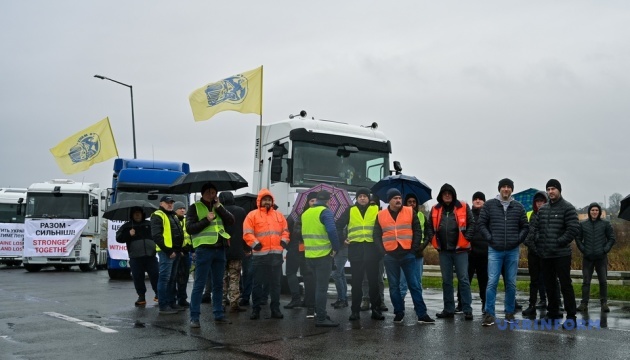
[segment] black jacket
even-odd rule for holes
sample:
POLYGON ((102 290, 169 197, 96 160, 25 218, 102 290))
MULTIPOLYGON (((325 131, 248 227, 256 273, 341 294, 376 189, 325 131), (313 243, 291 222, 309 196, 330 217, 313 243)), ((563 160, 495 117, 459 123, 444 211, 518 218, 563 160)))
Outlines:
POLYGON ((483 206, 479 218, 479 228, 483 237, 491 248, 498 251, 504 251, 511 250, 518 247, 525 239, 527 235, 529 227, 525 210, 523 206, 519 201, 511 200, 505 211, 500 199, 489 199, 483 206))
MULTIPOLYGON (((458 223, 455 218, 454 211, 456 207, 460 208, 464 205, 457 198, 457 194, 454 188, 449 184, 444 184, 441 188, 436 199, 438 202, 432 209, 427 219, 427 237, 426 241, 431 241, 435 235, 440 247, 440 251, 456 251, 456 248, 460 232, 458 223), (439 224, 433 224, 432 214, 434 210, 438 210, 442 207, 442 215, 439 224), (445 191, 450 191, 453 196, 453 201, 447 206, 443 201, 442 196, 445 191)), ((475 220, 467 203, 466 206, 466 229, 463 236, 470 242, 475 232, 475 220)))
POLYGON ((225 225, 225 230, 229 235, 230 233, 229 248, 226 252, 226 256, 227 260, 242 260, 245 256, 245 250, 249 251, 249 248, 243 239, 243 225, 246 215, 245 210, 235 204, 234 195, 230 192, 221 192, 219 196, 220 202, 224 205, 226 210, 234 216, 234 223, 230 225, 225 225))
POLYGON ((470 239, 471 245, 471 251, 470 256, 483 257, 487 258, 488 254, 488 243, 485 241, 481 232, 479 229, 479 225, 478 220, 481 212, 481 208, 474 209, 474 207, 471 211, 473 215, 475 222, 475 231, 473 236, 471 240, 470 239))
POLYGON ((561 198, 555 202, 550 202, 543 205, 539 210, 537 216, 532 216, 530 224, 530 231, 533 231, 534 241, 536 252, 541 258, 553 258, 571 256, 571 242, 578 236, 580 229, 577 213, 573 205, 561 198))
POLYGON ((605 256, 611 249, 615 241, 615 237, 613 229, 610 222, 601 219, 601 207, 596 203, 591 203, 588 208, 589 219, 580 223, 580 233, 576 240, 577 247, 583 254, 584 258, 594 261, 603 259, 605 256), (598 207, 600 210, 599 216, 594 219, 590 217, 590 210, 594 207, 598 207))
POLYGON ((164 240, 164 228, 161 216, 153 214, 150 219, 152 239, 165 254, 169 256, 174 252, 181 252, 184 238, 184 234, 179 220, 173 211, 167 211, 161 207, 160 208, 167 216, 170 223, 172 242, 172 248, 165 245, 164 240))
POLYGON ((126 243, 129 256, 129 258, 152 257, 156 256, 156 243, 152 240, 151 225, 150 221, 145 220, 143 215, 143 219, 141 222, 137 223, 132 220, 125 223, 116 231, 116 241, 120 243, 126 243), (135 235, 131 237, 130 232, 131 228, 135 230, 135 235))
MULTIPOLYGON (((205 217, 199 219, 197 214, 196 205, 192 204, 189 208, 186 215, 186 231, 192 236, 200 233, 205 228, 210 225, 210 221, 205 217)), ((234 224, 234 217, 222 204, 218 207, 215 210, 218 216, 221 217, 224 227, 230 226, 234 224)), ((220 247, 227 246, 229 240, 219 235, 219 241, 212 247, 220 247)), ((201 199, 200 202, 203 203, 210 211, 214 205, 206 202, 205 200, 201 199)))

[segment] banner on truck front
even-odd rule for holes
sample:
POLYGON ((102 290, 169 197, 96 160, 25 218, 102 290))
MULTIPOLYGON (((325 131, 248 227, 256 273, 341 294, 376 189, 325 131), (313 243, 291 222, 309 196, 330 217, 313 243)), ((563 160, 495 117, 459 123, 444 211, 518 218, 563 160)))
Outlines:
POLYGON ((53 256, 68 256, 74 247, 81 235, 82 231, 87 224, 88 219, 26 219, 24 226, 24 257, 37 256, 39 257, 44 256, 48 257, 53 256))
POLYGON ((116 242, 116 233, 119 228, 126 222, 124 221, 112 220, 108 220, 108 227, 107 238, 109 254, 110 259, 119 260, 129 260, 129 258, 126 243, 120 243, 116 242))
POLYGON ((24 224, 20 223, 0 223, 0 257, 5 256, 14 256, 21 257, 23 253, 24 224))

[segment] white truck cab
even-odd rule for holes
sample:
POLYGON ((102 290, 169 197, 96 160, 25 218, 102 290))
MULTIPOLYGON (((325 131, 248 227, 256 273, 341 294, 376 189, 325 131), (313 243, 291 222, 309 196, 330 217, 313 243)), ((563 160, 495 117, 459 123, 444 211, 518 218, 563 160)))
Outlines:
POLYGON ((27 188, 0 188, 0 264, 4 264, 8 266, 18 266, 22 263, 23 243, 24 213, 21 208, 22 206, 21 201, 23 202, 26 197, 27 188))

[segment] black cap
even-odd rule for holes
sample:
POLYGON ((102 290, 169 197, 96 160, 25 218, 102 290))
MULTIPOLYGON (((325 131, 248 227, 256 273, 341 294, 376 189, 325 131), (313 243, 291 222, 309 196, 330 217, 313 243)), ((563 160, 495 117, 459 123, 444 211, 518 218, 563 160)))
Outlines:
POLYGON ((326 201, 330 199, 331 196, 330 192, 326 191, 327 190, 323 190, 317 193, 317 199, 320 200, 326 201))
POLYGON ((160 202, 174 203, 176 201, 170 196, 164 195, 166 196, 163 196, 160 200, 160 202))
POLYGON ((559 181, 555 179, 551 179, 547 182, 546 187, 546 189, 550 187, 554 187, 555 188, 560 192, 562 192, 562 190, 561 185, 559 181))
POLYGON ((498 186, 498 188, 499 192, 501 188, 506 185, 512 189, 513 192, 514 188, 514 183, 511 179, 507 178, 505 178, 500 180, 498 186))
POLYGON ((478 191, 473 194, 472 199, 473 201, 477 199, 479 199, 485 202, 486 200, 485 194, 483 192, 479 191, 478 191))

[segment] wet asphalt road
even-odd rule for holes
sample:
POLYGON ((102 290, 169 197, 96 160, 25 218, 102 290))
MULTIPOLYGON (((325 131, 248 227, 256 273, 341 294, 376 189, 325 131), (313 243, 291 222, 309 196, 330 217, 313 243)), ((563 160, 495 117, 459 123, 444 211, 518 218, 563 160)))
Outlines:
MULTIPOLYGON (((110 281, 106 271, 83 273, 78 270, 56 271, 51 268, 38 273, 27 273, 24 269, 0 267, 0 359, 241 359, 252 358, 275 359, 463 359, 522 359, 555 358, 578 359, 627 359, 630 355, 630 311, 626 305, 612 302, 611 311, 607 316, 594 307, 590 311, 589 318, 607 324, 607 328, 596 330, 511 330, 496 326, 485 328, 481 326, 480 304, 478 296, 474 296, 474 321, 464 321, 463 316, 448 320, 437 320, 435 325, 418 325, 408 295, 406 316, 402 325, 394 325, 392 309, 386 292, 386 301, 389 308, 385 321, 373 321, 365 311, 359 322, 349 322, 350 309, 329 309, 330 318, 341 323, 341 327, 329 329, 315 327, 312 320, 306 320, 306 309, 282 310, 285 316, 282 320, 269 319, 249 320, 249 313, 229 314, 232 325, 214 325, 210 305, 202 304, 201 329, 189 329, 187 312, 174 315, 158 315, 157 308, 151 300, 145 308, 134 308, 135 292, 131 281, 110 281)), ((431 316, 442 309, 441 291, 425 288, 424 295, 431 316)), ((334 286, 331 282, 329 294, 330 302, 335 300, 334 286)), ((497 308, 497 317, 503 316, 502 303, 497 308)), ((519 293, 519 301, 525 304, 526 294, 519 293)), ((289 299, 283 295, 281 302, 285 305, 289 299)))

